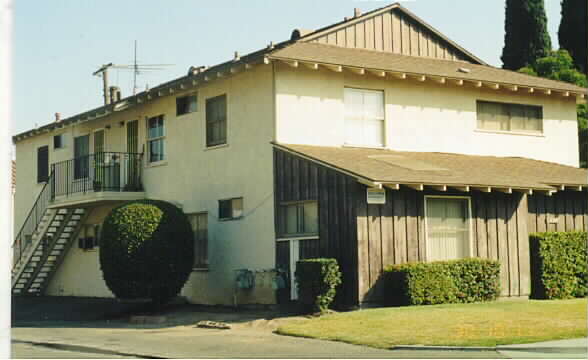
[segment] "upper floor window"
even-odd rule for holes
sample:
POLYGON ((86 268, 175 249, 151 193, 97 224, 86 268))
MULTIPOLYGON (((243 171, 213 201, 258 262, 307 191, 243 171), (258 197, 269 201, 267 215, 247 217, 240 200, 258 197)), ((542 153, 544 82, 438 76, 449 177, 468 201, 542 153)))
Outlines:
POLYGON ((49 155, 48 151, 49 147, 47 146, 42 146, 37 149, 37 183, 47 182, 49 177, 49 155))
POLYGON ((384 117, 384 92, 380 91, 346 88, 344 90, 345 116, 345 144, 380 147, 384 147, 385 132, 384 117))
POLYGON ((198 111, 197 110, 197 94, 192 94, 194 95, 190 95, 176 98, 176 115, 178 116, 198 111))
POLYGON ((541 106, 536 106, 516 104, 504 103, 481 101, 477 101, 477 128, 483 130, 530 133, 537 134, 541 134, 543 130, 543 114, 541 106))
POLYGON ((223 95, 212 98, 206 100, 206 145, 207 147, 226 144, 227 140, 227 108, 226 95, 223 95))
POLYGON ((165 138, 164 123, 164 119, 163 115, 159 115, 148 119, 148 140, 147 138, 148 146, 148 158, 150 163, 161 161, 165 159, 165 138))
POLYGON ((53 136, 53 141, 54 149, 61 149, 65 147, 64 138, 64 134, 61 134, 53 136))
POLYGON ((235 219, 239 218, 243 216, 243 198, 242 197, 238 198, 235 198, 223 200, 219 200, 219 220, 228 220, 235 219))
POLYGON ((280 206, 280 221, 279 226, 281 235, 286 236, 307 236, 318 235, 318 205, 317 201, 307 201, 305 202, 291 203, 280 206))

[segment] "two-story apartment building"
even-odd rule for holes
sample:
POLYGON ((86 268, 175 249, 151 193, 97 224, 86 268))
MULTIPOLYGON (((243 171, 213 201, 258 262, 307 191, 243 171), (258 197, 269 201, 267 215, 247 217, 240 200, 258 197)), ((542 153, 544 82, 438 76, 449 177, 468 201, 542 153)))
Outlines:
POLYGON ((96 240, 102 220, 114 206, 132 199, 161 199, 175 203, 189 216, 195 231, 196 259, 193 273, 181 293, 191 302, 209 304, 273 303, 296 297, 293 273, 297 259, 320 256, 338 258, 345 278, 338 296, 341 304, 354 305, 383 299, 380 275, 385 265, 415 261, 429 261, 477 256, 501 261, 502 296, 527 296, 529 292, 529 231, 587 229, 588 223, 586 197, 587 171, 579 168, 576 103, 586 100, 586 89, 565 83, 510 72, 489 66, 396 3, 314 31, 296 29, 288 40, 209 68, 191 68, 189 74, 146 91, 100 107, 14 136, 18 165, 16 198, 15 245, 14 293, 106 297, 112 296, 101 277, 96 240), (253 289, 242 289, 235 279, 249 269, 255 278, 253 289), (286 289, 276 292, 275 268, 286 272, 286 289))

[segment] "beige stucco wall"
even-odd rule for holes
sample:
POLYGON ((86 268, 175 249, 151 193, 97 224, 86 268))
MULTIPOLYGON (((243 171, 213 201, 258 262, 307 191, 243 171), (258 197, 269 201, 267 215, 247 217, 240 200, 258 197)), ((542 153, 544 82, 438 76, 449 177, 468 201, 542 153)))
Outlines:
POLYGON ((276 94, 277 141, 282 143, 339 146, 344 145, 344 114, 343 87, 353 87, 385 91, 386 147, 395 150, 459 153, 477 155, 518 156, 575 166, 579 166, 575 97, 565 98, 559 95, 528 94, 523 91, 494 90, 474 87, 471 83, 459 86, 449 84, 441 85, 429 80, 422 82, 389 78, 384 79, 371 75, 359 75, 346 71, 336 73, 326 69, 310 70, 303 66, 294 69, 284 64, 279 64, 276 73, 276 94), (539 105, 543 106, 543 136, 483 132, 476 130, 476 100, 484 100, 539 105))
MULTIPOLYGON (((139 119, 139 149, 145 144, 147 117, 165 114, 166 161, 156 166, 145 165, 143 169, 143 182, 147 198, 171 201, 181 207, 185 213, 208 211, 210 271, 194 271, 181 294, 194 303, 215 304, 233 304, 234 269, 246 268, 259 271, 273 268, 275 261, 273 206, 272 142, 274 133, 273 120, 272 65, 261 65, 249 70, 198 87, 198 111, 177 117, 175 97, 184 94, 178 92, 143 105, 113 114, 103 119, 76 125, 66 130, 71 136, 80 135, 109 124, 111 129, 106 130, 106 151, 125 151, 126 127, 119 122, 139 119), (205 149, 205 99, 227 93, 228 145, 212 149, 205 149), (240 220, 218 221, 218 199, 244 197, 244 215, 240 220)), ((111 296, 102 281, 98 263, 98 251, 81 251, 75 243, 49 287, 51 295, 111 296), (98 275, 91 282, 81 272, 92 272, 98 275)), ((31 179, 36 179, 36 148, 44 144, 50 144, 50 162, 73 158, 73 140, 69 136, 66 149, 52 151, 52 137, 55 132, 20 141, 16 146, 18 170, 17 211, 17 229, 30 208, 40 189, 31 179)), ((273 303, 273 297, 260 284, 257 295, 244 297, 240 303, 247 302, 273 303)), ((94 146, 91 139, 90 150, 94 146)))

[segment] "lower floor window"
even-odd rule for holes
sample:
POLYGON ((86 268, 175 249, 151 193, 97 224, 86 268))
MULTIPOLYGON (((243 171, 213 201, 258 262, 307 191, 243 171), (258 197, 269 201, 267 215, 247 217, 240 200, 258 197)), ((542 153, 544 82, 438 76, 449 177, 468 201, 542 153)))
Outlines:
POLYGON ((192 226, 194 237, 194 268, 199 269, 207 269, 209 265, 208 256, 208 213, 203 213, 189 214, 188 217, 192 226))
POLYGON ((303 202, 290 203, 279 206, 279 231, 282 236, 295 236, 318 235, 318 205, 317 201, 307 201, 303 202))
POLYGON ((426 253, 426 257, 428 261, 433 261, 459 259, 469 257, 471 252, 470 229, 469 231, 470 223, 469 198, 433 197, 426 197, 426 232, 427 236, 426 253))

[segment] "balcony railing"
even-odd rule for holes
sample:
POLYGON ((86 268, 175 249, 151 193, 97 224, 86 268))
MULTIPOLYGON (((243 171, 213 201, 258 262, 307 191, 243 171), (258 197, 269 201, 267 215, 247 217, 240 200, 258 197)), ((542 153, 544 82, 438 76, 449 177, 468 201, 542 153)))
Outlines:
POLYGON ((138 192, 143 191, 141 179, 141 166, 142 155, 135 153, 113 152, 100 152, 52 164, 52 170, 53 176, 50 182, 51 190, 51 199, 83 193, 96 192, 138 192))

